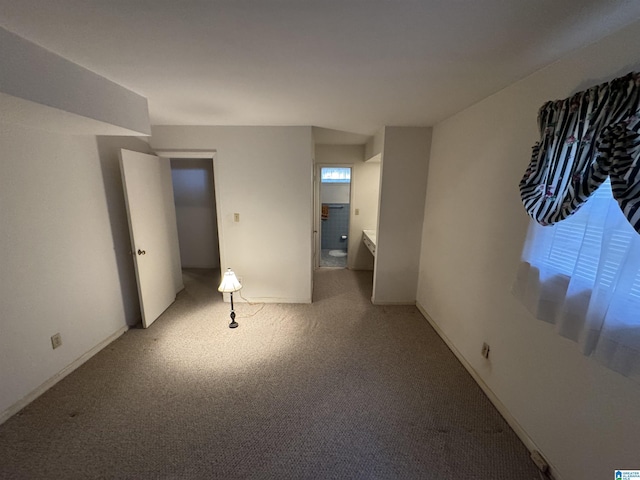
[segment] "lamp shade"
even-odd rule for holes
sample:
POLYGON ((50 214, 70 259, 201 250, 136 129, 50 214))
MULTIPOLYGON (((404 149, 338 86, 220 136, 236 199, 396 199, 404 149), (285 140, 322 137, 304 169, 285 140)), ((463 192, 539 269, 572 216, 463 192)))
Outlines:
POLYGON ((218 288, 218 292, 228 293, 237 291, 241 289, 242 287, 235 274, 229 267, 223 277, 221 283, 218 288))

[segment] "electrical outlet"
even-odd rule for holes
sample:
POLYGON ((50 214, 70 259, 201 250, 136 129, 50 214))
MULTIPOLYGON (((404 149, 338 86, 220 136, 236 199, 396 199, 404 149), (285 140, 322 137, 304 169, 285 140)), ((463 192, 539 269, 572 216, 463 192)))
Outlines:
POLYGON ((236 223, 240 221, 240 214, 238 213, 234 213, 234 222, 236 222, 236 223))
POLYGON ((490 349, 489 345, 485 342, 482 346, 481 355, 486 359, 488 359, 489 355, 490 349))
POLYGON ((55 333, 51 338, 51 340, 52 348, 55 349, 61 346, 62 345, 62 341, 60 333, 55 333))

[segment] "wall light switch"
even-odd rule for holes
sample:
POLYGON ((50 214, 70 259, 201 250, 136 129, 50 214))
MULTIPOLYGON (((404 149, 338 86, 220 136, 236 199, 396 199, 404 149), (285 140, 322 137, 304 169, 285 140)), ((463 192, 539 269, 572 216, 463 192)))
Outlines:
POLYGON ((358 208, 356 208, 354 213, 355 215, 359 215, 360 211, 358 208))
POLYGON ((240 214, 238 213, 234 213, 234 222, 239 222, 240 220, 240 214))
POLYGON ((55 349, 61 346, 62 345, 62 341, 60 333, 55 333, 51 338, 51 340, 52 348, 55 349))

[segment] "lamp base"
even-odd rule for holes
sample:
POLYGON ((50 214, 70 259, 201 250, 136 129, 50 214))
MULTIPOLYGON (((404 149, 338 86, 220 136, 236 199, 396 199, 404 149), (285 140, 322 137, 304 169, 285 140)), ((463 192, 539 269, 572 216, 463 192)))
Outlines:
POLYGON ((232 310, 230 315, 231 321, 230 325, 229 323, 229 328, 237 328, 239 324, 235 321, 235 317, 236 315, 234 311, 232 310))

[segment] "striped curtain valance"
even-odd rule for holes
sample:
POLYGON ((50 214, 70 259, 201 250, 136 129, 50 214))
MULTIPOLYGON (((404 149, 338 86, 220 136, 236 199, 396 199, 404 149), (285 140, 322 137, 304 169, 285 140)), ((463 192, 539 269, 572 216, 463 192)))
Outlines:
POLYGON ((575 213, 596 189, 609 177, 611 181, 613 195, 625 215, 636 231, 640 233, 640 74, 632 72, 623 77, 588 89, 563 100, 549 101, 541 107, 538 117, 540 140, 533 146, 531 161, 519 185, 523 203, 528 214, 541 225, 552 225, 575 213))

